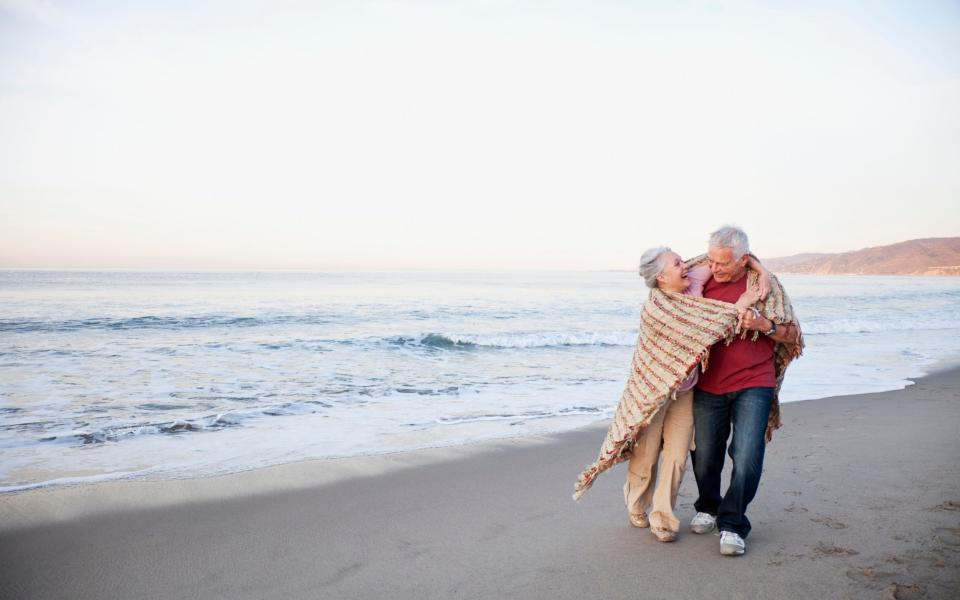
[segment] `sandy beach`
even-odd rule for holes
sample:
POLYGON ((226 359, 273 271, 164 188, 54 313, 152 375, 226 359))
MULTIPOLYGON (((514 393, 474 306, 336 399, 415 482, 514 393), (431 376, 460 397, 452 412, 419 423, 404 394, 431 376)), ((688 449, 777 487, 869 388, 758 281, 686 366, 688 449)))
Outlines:
MULTIPOLYGON (((754 525, 745 557, 720 557, 716 535, 695 536, 684 529, 677 543, 664 544, 628 524, 622 502, 623 465, 602 476, 579 504, 571 500, 572 485, 581 468, 593 459, 605 432, 603 423, 568 433, 352 459, 312 461, 199 480, 109 483, 0 495, 0 597, 7 598, 750 598, 956 598, 960 593, 960 369, 924 377, 905 390, 785 404, 783 426, 768 450, 760 492, 748 511, 754 525)), ((689 522, 696 486, 689 467, 680 496, 679 516, 689 522)))

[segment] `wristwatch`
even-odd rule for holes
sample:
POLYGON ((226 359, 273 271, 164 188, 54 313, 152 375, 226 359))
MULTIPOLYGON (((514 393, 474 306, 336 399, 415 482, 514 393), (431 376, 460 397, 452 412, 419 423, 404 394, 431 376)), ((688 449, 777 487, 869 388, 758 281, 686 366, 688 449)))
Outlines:
POLYGON ((775 334, 777 330, 777 326, 776 323, 771 320, 771 326, 770 330, 763 332, 765 336, 771 336, 775 334))

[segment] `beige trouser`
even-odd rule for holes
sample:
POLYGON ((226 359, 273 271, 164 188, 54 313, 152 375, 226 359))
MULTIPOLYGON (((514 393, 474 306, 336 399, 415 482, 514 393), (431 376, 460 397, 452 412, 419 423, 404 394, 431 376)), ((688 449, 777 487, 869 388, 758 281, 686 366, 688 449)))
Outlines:
POLYGON ((624 487, 624 496, 628 511, 633 514, 643 513, 653 502, 649 517, 651 527, 661 527, 678 533, 680 524, 674 513, 678 491, 682 481, 688 453, 693 439, 693 389, 681 393, 660 410, 645 430, 641 432, 634 446, 628 469, 627 481, 624 487), (658 470, 658 458, 661 462, 658 470))

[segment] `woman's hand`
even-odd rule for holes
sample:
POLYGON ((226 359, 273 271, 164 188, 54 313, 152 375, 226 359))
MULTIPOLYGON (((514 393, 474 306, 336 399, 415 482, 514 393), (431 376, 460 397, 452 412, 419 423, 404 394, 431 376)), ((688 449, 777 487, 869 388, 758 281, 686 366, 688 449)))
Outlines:
POLYGON ((769 272, 753 254, 748 254, 748 267, 758 273, 759 299, 761 300, 765 300, 769 294, 771 289, 770 276, 769 272))
POLYGON ((759 298, 761 300, 765 300, 771 291, 771 285, 769 272, 764 268, 762 267, 757 270, 758 274, 759 298))
POLYGON ((760 291, 753 289, 747 289, 739 298, 735 304, 739 313, 742 314, 745 310, 758 302, 761 298, 760 291))

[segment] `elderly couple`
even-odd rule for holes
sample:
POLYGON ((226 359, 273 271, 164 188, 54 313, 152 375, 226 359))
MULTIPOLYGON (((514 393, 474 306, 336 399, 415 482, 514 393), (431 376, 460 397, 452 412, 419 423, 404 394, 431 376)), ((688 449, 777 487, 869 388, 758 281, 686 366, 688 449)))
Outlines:
POLYGON ((690 448, 699 492, 690 531, 701 534, 719 530, 721 555, 743 555, 750 524, 745 511, 758 489, 766 444, 780 424, 778 394, 786 367, 802 350, 802 337, 789 300, 776 278, 770 275, 750 253, 747 236, 740 228, 725 226, 710 236, 707 255, 685 262, 667 247, 654 248, 642 254, 640 274, 651 291, 642 311, 640 331, 628 381, 596 462, 580 474, 573 498, 578 499, 592 484, 598 474, 620 462, 629 461, 624 496, 630 521, 635 527, 649 528, 660 542, 675 541, 681 527, 674 508, 690 448), (733 462, 728 490, 721 495, 721 474, 731 432, 729 454, 733 462))

